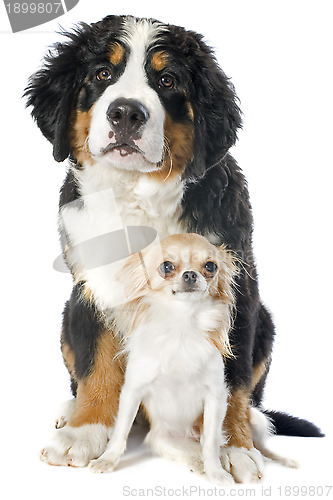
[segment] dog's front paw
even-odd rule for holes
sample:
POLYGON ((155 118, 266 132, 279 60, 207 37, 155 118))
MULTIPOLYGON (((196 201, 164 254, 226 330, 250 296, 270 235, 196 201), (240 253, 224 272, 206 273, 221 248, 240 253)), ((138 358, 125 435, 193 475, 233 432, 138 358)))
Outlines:
POLYGON ((263 459, 259 451, 254 448, 248 449, 244 448, 240 448, 232 446, 222 449, 221 459, 222 464, 225 470, 231 473, 236 483, 241 483, 258 482, 263 478, 264 468, 264 464, 263 459))
POLYGON ((234 482, 232 475, 227 472, 221 467, 220 469, 211 470, 207 470, 206 472, 206 476, 209 481, 215 484, 225 486, 230 486, 235 483, 234 482))
POLYGON ((87 424, 80 427, 71 427, 67 424, 66 426, 56 431, 52 441, 41 451, 41 460, 46 462, 51 465, 65 466, 82 467, 86 466, 91 460, 99 457, 104 451, 107 445, 108 433, 107 427, 101 424, 87 424))
POLYGON ((105 473, 112 472, 115 468, 119 460, 105 459, 101 457, 99 459, 93 460, 90 462, 89 467, 92 472, 97 473, 105 473))
POLYGON ((190 457, 187 462, 188 462, 188 465, 191 472, 196 472, 200 474, 203 474, 204 472, 204 465, 202 457, 199 455, 195 455, 197 456, 190 457))

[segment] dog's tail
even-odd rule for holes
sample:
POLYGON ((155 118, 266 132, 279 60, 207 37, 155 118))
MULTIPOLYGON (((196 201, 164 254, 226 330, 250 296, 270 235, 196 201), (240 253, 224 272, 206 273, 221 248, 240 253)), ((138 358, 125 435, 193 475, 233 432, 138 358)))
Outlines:
POLYGON ((263 410, 258 408, 252 407, 250 411, 250 421, 254 446, 261 452, 263 456, 276 461, 288 467, 297 468, 299 464, 294 460, 276 453, 268 447, 268 438, 275 434, 292 436, 313 437, 322 437, 324 435, 318 427, 308 421, 291 416, 285 413, 272 411, 263 410))
POLYGON ((270 410, 261 410, 263 414, 267 416, 274 427, 275 434, 280 435, 290 436, 307 437, 323 437, 325 436, 319 428, 314 424, 306 420, 292 416, 286 413, 270 410))

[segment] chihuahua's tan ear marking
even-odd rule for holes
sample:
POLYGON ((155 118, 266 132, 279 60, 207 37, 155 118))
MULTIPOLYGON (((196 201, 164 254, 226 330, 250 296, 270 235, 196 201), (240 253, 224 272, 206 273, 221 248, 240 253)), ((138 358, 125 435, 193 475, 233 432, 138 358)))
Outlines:
POLYGON ((151 288, 150 285, 148 274, 141 251, 130 256, 125 264, 121 270, 120 278, 124 286, 126 298, 130 301, 138 298, 143 295, 151 288))
POLYGON ((141 263, 142 267, 144 271, 146 278, 148 287, 151 289, 151 286, 148 274, 148 272, 144 259, 142 252, 141 251, 138 253, 141 263))

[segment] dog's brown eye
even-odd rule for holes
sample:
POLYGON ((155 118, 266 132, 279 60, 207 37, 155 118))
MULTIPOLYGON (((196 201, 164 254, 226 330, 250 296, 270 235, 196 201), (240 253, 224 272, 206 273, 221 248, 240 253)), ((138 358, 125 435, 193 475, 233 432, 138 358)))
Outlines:
POLYGON ((159 81, 159 86, 162 87, 170 89, 174 87, 175 83, 173 78, 170 75, 166 74, 161 77, 159 81))
POLYGON ((101 81, 104 80, 110 80, 111 78, 111 71, 106 68, 104 68, 98 72, 96 76, 97 80, 101 81))
POLYGON ((205 270, 212 274, 215 274, 217 270, 217 266, 215 262, 209 261, 205 264, 205 270))
POLYGON ((167 262, 163 262, 159 267, 160 274, 165 275, 167 275, 173 272, 175 268, 175 266, 169 261, 165 261, 167 262))

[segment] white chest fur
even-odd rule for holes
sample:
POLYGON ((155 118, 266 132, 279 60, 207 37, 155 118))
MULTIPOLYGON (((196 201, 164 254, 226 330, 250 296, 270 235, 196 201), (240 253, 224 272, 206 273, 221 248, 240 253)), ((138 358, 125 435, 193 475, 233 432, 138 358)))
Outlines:
POLYGON ((220 315, 213 302, 208 299, 204 301, 185 302, 168 300, 158 305, 154 304, 153 311, 148 319, 129 336, 127 346, 129 353, 125 384, 129 384, 134 392, 142 395, 142 400, 150 415, 153 433, 155 427, 161 427, 176 435, 190 435, 195 421, 203 411, 206 394, 209 390, 221 403, 223 411, 227 393, 224 383, 224 370, 222 358, 215 346, 210 342, 207 332, 208 327, 216 328, 220 315))
POLYGON ((98 164, 74 171, 81 198, 80 203, 74 202, 63 207, 60 216, 60 226, 67 234, 70 248, 77 248, 74 254, 68 253, 67 258, 76 270, 76 279, 85 281, 88 287, 93 293, 96 304, 104 311, 124 301, 124 293, 120 283, 114 284, 114 277, 119 268, 124 264, 123 260, 105 265, 95 267, 87 266, 83 258, 79 263, 77 257, 80 253, 80 244, 109 233, 122 229, 126 226, 147 226, 152 227, 156 230, 160 240, 171 234, 183 232, 178 220, 181 212, 181 202, 184 187, 181 179, 177 177, 164 181, 158 181, 149 175, 134 171, 112 169, 98 164))

